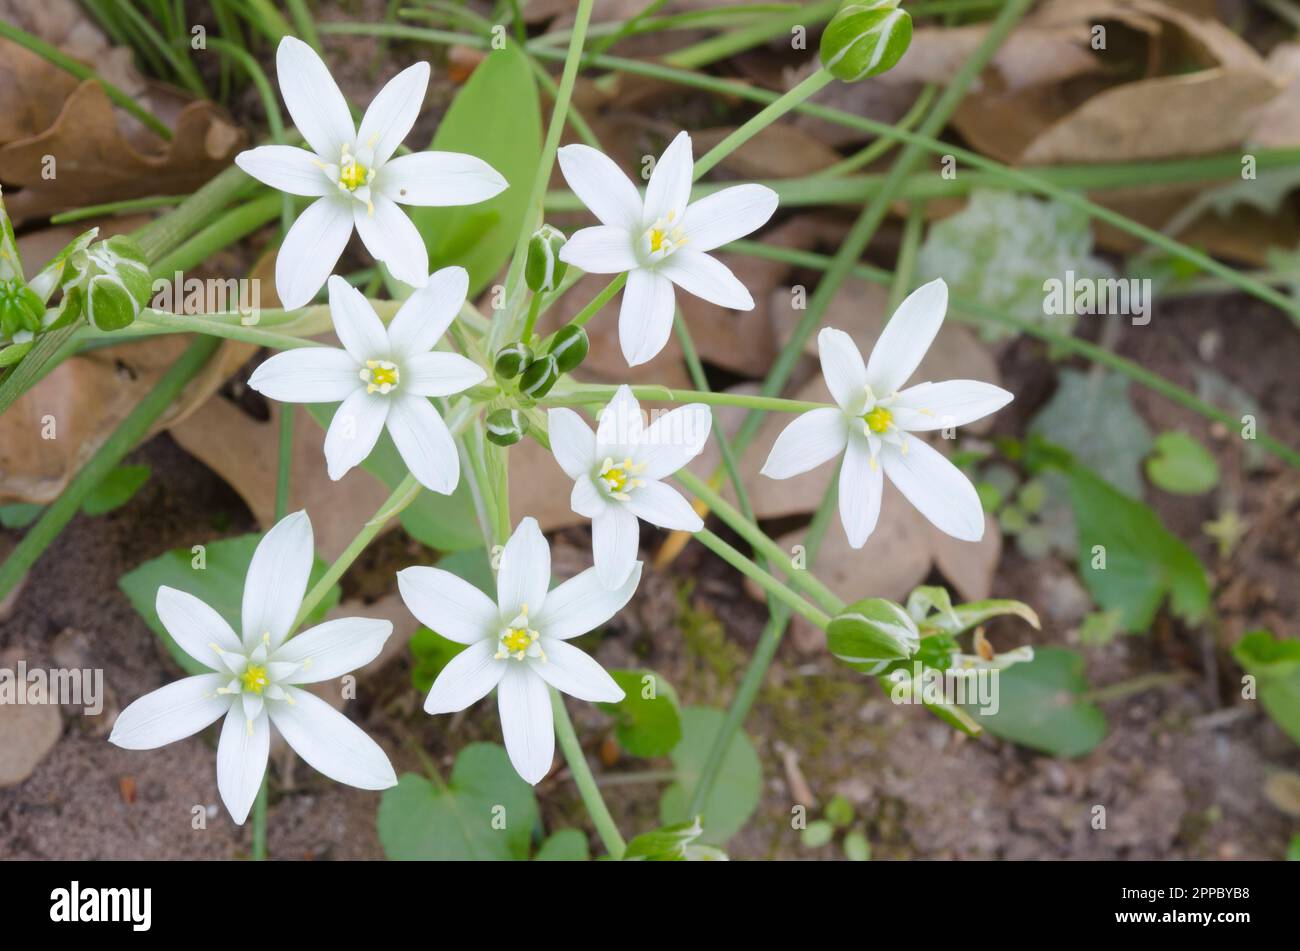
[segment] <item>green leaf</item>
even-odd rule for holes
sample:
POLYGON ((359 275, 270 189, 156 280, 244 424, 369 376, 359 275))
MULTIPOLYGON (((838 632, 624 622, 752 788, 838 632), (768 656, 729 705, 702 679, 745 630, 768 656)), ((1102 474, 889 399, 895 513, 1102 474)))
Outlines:
MULTIPOLYGON (((721 845, 741 828, 757 808, 761 789, 761 765, 753 745, 743 730, 737 730, 724 754, 716 780, 702 810, 703 842, 721 845)), ((682 712, 683 738, 671 754, 678 778, 664 793, 660 802, 660 820, 665 826, 688 821, 687 811, 690 796, 698 782, 714 740, 720 729, 724 718, 723 711, 701 707, 686 707, 682 712)))
POLYGON ((623 860, 666 861, 697 861, 726 860, 727 856, 719 850, 701 844, 697 841, 702 833, 702 826, 698 817, 691 821, 666 826, 638 836, 628 843, 623 860))
POLYGON ((848 826, 854 819, 854 809, 852 804, 844 795, 836 795, 830 800, 825 809, 825 816, 834 826, 842 828, 848 826))
POLYGON ((672 686, 652 670, 611 670, 610 674, 624 691, 625 697, 617 703, 602 703, 598 705, 616 719, 615 733, 621 747, 633 756, 648 758, 666 755, 675 747, 682 737, 678 698, 672 686))
POLYGON ((529 194, 541 157, 541 111, 533 74, 525 54, 512 43, 505 48, 490 52, 457 95, 440 124, 429 149, 466 153, 485 160, 508 181, 509 186, 492 200, 474 205, 454 207, 412 207, 407 210, 428 247, 431 270, 453 264, 464 266, 470 273, 469 295, 472 299, 496 277, 512 253, 526 216, 529 194))
POLYGON ((568 828, 559 830, 546 839, 533 857, 533 861, 587 861, 590 857, 589 847, 587 837, 583 832, 577 829, 568 828))
POLYGON ((0 527, 8 529, 18 529, 25 528, 37 520, 44 510, 44 506, 36 504, 20 503, 14 503, 8 505, 0 506, 0 527))
POLYGON ((1128 496, 1141 500, 1143 493, 1140 472, 1141 462, 1151 449, 1152 439, 1146 424, 1133 407, 1129 395, 1129 380, 1113 372, 1097 377, 1069 368, 1061 370, 1057 392, 1030 424, 1030 432, 1068 450, 1079 461, 1128 496))
POLYGON ((808 824, 801 834, 801 842, 804 847, 814 849, 822 847, 830 843, 834 835, 834 826, 830 821, 822 820, 817 820, 808 824))
POLYGON ((1077 464, 1069 464, 1066 470, 1079 534, 1079 574, 1102 609, 1120 611, 1124 630, 1135 633, 1147 630, 1167 595, 1173 612, 1189 623, 1199 622, 1209 610, 1210 594, 1205 570, 1196 556, 1182 541, 1167 531, 1153 511, 1145 505, 1117 491, 1093 473, 1077 464))
POLYGON ((1037 648, 1033 660, 998 671, 996 683, 998 706, 996 713, 984 715, 976 704, 965 704, 966 711, 991 733, 1021 745, 1060 757, 1079 757, 1096 747, 1106 735, 1107 725, 1103 712, 1081 696, 1089 687, 1084 672, 1084 660, 1077 652, 1057 647, 1037 648))
POLYGON ((853 831, 846 836, 843 843, 844 850, 847 858, 852 861, 868 861, 871 857, 870 845, 864 834, 858 831, 853 831))
MULTIPOLYGON (((423 489, 398 516, 403 528, 420 543, 443 552, 457 552, 482 546, 482 537, 474 513, 473 501, 467 480, 462 478, 452 495, 445 495, 423 489)), ((390 490, 396 489, 409 472, 385 429, 368 458, 361 464, 362 468, 377 478, 390 490)), ((309 404, 307 408, 311 417, 323 428, 327 428, 339 404, 309 404)))
MULTIPOLYGON (((377 816, 378 836, 387 857, 394 860, 527 860, 532 832, 539 815, 532 787, 517 775, 503 747, 488 743, 473 743, 460 750, 449 782, 441 787, 418 775, 407 773, 399 777, 398 785, 383 792, 377 816)), ((565 852, 567 844, 563 841, 552 848, 565 852)))
MULTIPOLYGON (((120 578, 118 584, 146 623, 163 642, 176 662, 190 674, 206 673, 206 669, 182 650, 162 625, 155 608, 158 587, 165 585, 194 595, 217 611, 237 633, 241 630, 242 598, 245 576, 261 535, 246 535, 207 543, 201 553, 189 548, 175 549, 142 564, 120 578)), ((304 623, 304 627, 317 623, 338 601, 341 592, 336 584, 304 623)), ((308 588, 317 582, 328 567, 323 560, 315 558, 308 588)))
POLYGON ((146 465, 129 465, 116 467, 93 489, 87 494, 82 504, 82 511, 89 516, 96 516, 108 513, 127 503, 149 479, 152 470, 146 465))
POLYGON ((1019 601, 1008 599, 988 599, 980 601, 967 603, 951 608, 949 612, 936 613, 921 623, 922 634, 941 633, 954 636, 982 624, 995 617, 1010 615, 1020 617, 1036 629, 1040 629, 1040 622, 1035 611, 1027 605, 1019 601))
POLYGON ((1201 495, 1213 489, 1219 482, 1220 474, 1216 459, 1193 437, 1183 432, 1165 432, 1157 436, 1154 444, 1155 452, 1146 460, 1146 473, 1151 482, 1163 490, 1179 495, 1201 495))
POLYGON ((1246 672, 1256 677, 1258 698, 1274 721, 1296 742, 1300 744, 1300 640, 1274 637, 1270 631, 1258 630, 1246 634, 1233 648, 1234 657, 1246 672))

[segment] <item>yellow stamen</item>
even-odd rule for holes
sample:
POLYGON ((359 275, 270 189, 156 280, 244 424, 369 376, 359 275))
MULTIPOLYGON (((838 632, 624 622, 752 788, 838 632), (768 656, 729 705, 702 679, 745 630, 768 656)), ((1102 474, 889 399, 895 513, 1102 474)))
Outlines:
POLYGON ((339 182, 350 191, 352 191, 368 181, 369 169, 354 160, 343 164, 340 169, 339 182))
POLYGON ((886 432, 892 424, 892 413, 884 407, 878 405, 863 417, 869 430, 877 434, 886 432))
POLYGON ((260 695, 269 683, 266 667, 259 665, 249 664, 240 677, 244 690, 260 695))
POLYGON ((367 393, 379 392, 386 395, 399 384, 400 374, 397 365, 389 361, 379 360, 368 360, 366 365, 359 373, 360 379, 367 384, 367 393))

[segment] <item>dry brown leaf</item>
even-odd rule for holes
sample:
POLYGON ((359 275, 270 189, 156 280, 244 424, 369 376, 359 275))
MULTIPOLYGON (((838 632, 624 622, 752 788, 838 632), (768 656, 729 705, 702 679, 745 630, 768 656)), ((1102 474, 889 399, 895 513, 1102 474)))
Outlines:
POLYGON ((162 194, 179 194, 191 192, 229 164, 246 141, 246 134, 229 122, 221 108, 208 101, 193 102, 183 108, 175 121, 173 141, 147 150, 132 142, 121 130, 114 107, 97 81, 82 82, 68 99, 53 126, 39 134, 0 147, 0 180, 23 188, 5 200, 15 221, 108 201, 162 194), (46 179, 47 156, 55 157, 55 177, 46 179))

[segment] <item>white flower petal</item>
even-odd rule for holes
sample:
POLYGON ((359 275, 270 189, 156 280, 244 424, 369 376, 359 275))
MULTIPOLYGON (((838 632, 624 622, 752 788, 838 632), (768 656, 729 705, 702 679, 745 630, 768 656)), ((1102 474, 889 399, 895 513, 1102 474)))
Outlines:
POLYGON ((412 293, 402 305, 390 323, 387 330, 392 357, 398 361, 430 352, 460 311, 466 300, 469 276, 463 267, 451 266, 440 269, 429 276, 426 285, 412 293))
POLYGON ((659 416, 644 432, 635 449, 635 460, 645 466, 639 477, 648 480, 658 480, 678 471, 702 451, 711 430, 712 415, 707 405, 701 404, 687 404, 659 416))
POLYGON ((270 636, 270 649, 277 647, 289 633, 304 596, 314 558, 314 546, 312 525, 305 511, 298 511, 287 516, 272 527, 257 545, 247 572, 242 601, 242 630, 244 647, 250 650, 263 641, 264 634, 270 636))
POLYGON ((248 816, 265 774, 269 750, 270 726, 268 718, 264 713, 252 720, 246 718, 242 704, 232 704, 226 716, 218 743, 217 758, 217 776, 219 793, 233 821, 241 826, 248 816))
POLYGON ((941 531, 964 541, 979 541, 984 534, 984 512, 974 486, 961 471, 940 453, 919 438, 904 436, 906 453, 890 447, 879 456, 887 476, 915 508, 941 531))
POLYGON ((692 295, 720 306, 737 310, 753 310, 754 302, 749 292, 728 267, 712 256, 688 247, 674 252, 664 260, 657 272, 666 277, 692 295))
POLYGON ((461 153, 434 151, 425 151, 397 157, 385 164, 376 175, 375 186, 379 193, 399 204, 413 206, 457 206, 475 204, 488 200, 508 188, 508 181, 490 165, 478 157, 461 153))
POLYGON ((650 177, 645 198, 644 224, 647 228, 656 221, 675 222, 679 223, 683 220, 690 197, 694 167, 691 137, 683 130, 673 140, 655 165, 650 177))
POLYGON ((222 670, 221 652, 240 651, 241 642, 224 618, 214 609, 193 595, 167 586, 159 586, 156 596, 156 611, 164 627, 176 642, 190 657, 212 670, 222 670))
POLYGON ((838 455, 846 446, 848 435, 844 414, 836 407, 824 407, 801 414, 784 429, 775 442, 761 470, 762 474, 774 479, 785 479, 808 471, 838 455))
POLYGON ((896 425, 905 431, 932 431, 963 425, 990 415, 1013 400, 1013 394, 993 384, 970 380, 953 380, 936 383, 922 383, 902 391, 896 402, 889 407, 896 425))
POLYGON ((372 790, 387 789, 397 784, 396 776, 388 757, 375 741, 359 727, 323 700, 313 694, 295 687, 287 687, 288 701, 270 704, 269 714, 278 731, 301 758, 318 771, 335 781, 358 788, 372 790))
POLYGON ((353 229, 353 214, 350 200, 332 194, 319 199, 307 207, 290 228, 276 256, 276 292, 284 309, 291 310, 308 305, 331 273, 350 237, 353 229))
POLYGON ((373 195, 370 208, 354 202, 354 218, 357 231, 366 247, 375 258, 385 264, 394 278, 409 286, 419 288, 428 282, 428 254, 423 240, 411 219, 390 199, 382 195, 373 195))
POLYGON ((544 637, 565 640, 587 633, 604 624, 626 605, 636 590, 642 573, 642 565, 637 563, 630 575, 616 590, 607 589, 601 584, 594 568, 586 570, 559 585, 549 594, 541 612, 533 618, 534 628, 544 637))
POLYGON ((557 462, 569 478, 576 480, 586 480, 597 461, 595 457, 596 438, 591 429, 578 413, 568 408, 553 408, 548 411, 547 429, 552 452, 557 462))
POLYGON ((344 349, 312 346, 286 350, 273 355, 256 369, 249 380, 248 386, 270 399, 292 403, 328 403, 342 401, 362 384, 358 375, 360 367, 358 361, 344 349))
POLYGON ((438 351, 420 354, 407 359, 400 367, 402 392, 409 396, 428 397, 440 397, 459 393, 484 381, 487 375, 483 368, 460 354, 438 351))
POLYGON ((371 151, 373 166, 383 166, 408 134, 417 119, 426 93, 430 72, 429 63, 418 62, 403 70, 386 83, 367 108, 356 135, 358 151, 367 149, 371 151))
POLYGON ((659 481, 650 481, 630 494, 630 501, 624 505, 638 518, 663 529, 695 532, 703 528, 703 521, 685 498, 671 487, 659 481))
POLYGON ((309 45, 293 37, 287 36, 280 41, 276 57, 277 78, 284 101, 296 127, 317 154, 324 160, 335 162, 341 157, 343 145, 353 145, 355 129, 345 98, 321 59, 309 45))
POLYGON ((295 146, 267 145, 240 152, 235 158, 235 164, 253 178, 273 188, 293 195, 319 197, 334 193, 338 187, 326 175, 321 162, 313 152, 295 146))
POLYGON ((612 160, 596 149, 583 145, 569 145, 559 149, 557 155, 561 170, 568 185, 588 209, 605 225, 621 229, 630 233, 642 228, 642 200, 635 186, 612 160))
POLYGON ((360 366, 370 359, 388 359, 392 355, 388 335, 382 322, 363 293, 337 274, 328 280, 329 306, 335 333, 346 350, 360 366))
POLYGON ((532 614, 536 614, 545 604, 551 575, 551 559, 549 546, 535 518, 527 517, 522 519, 505 546, 500 559, 497 581, 500 616, 503 621, 510 621, 526 605, 532 614))
MULTIPOLYGON (((847 413, 860 414, 865 406, 866 397, 867 371, 860 352, 848 333, 827 326, 820 331, 818 337, 819 355, 823 376, 834 400, 847 413)), ((881 398, 889 394, 876 392, 876 397, 881 398)))
POLYGON ((498 706, 506 748, 512 764, 521 777, 532 785, 538 783, 550 770, 554 755, 554 732, 549 691, 545 682, 523 665, 516 664, 506 670, 498 685, 498 706))
POLYGON ((594 459, 599 462, 607 455, 622 457, 628 455, 642 438, 645 429, 643 413, 629 386, 619 385, 610 401, 598 413, 594 459))
POLYGON ((637 269, 629 273, 619 313, 619 335, 622 352, 629 365, 634 366, 647 362, 663 349, 672 330, 674 302, 673 283, 666 277, 651 271, 637 269))
POLYGON ((583 651, 567 642, 545 637, 541 642, 546 658, 536 658, 526 661, 534 673, 561 692, 588 702, 617 702, 623 699, 624 692, 600 664, 583 651))
POLYGON ((290 662, 302 665, 286 681, 291 684, 314 683, 332 679, 362 667, 377 657, 394 629, 392 623, 386 620, 348 617, 327 621, 291 638, 275 651, 273 657, 275 662, 290 662))
POLYGON ((575 480, 570 501, 572 511, 586 518, 593 519, 609 505, 618 503, 611 503, 596 486, 591 477, 585 475, 575 480))
POLYGON ((486 696, 501 680, 509 666, 518 662, 511 660, 496 660, 497 640, 479 640, 471 644, 452 658, 438 675, 424 704, 424 711, 431 715, 456 712, 464 709, 486 696))
POLYGON ((639 524, 636 516, 624 504, 608 504, 593 519, 592 527, 594 566, 600 583, 607 589, 618 589, 636 566, 639 547, 639 524))
POLYGON ((459 455, 451 434, 441 417, 426 397, 411 395, 400 395, 393 399, 386 423, 390 435, 408 469, 423 486, 437 493, 448 495, 454 491, 459 481, 459 455))
POLYGON ((560 260, 589 273, 598 274, 609 274, 630 271, 638 267, 638 262, 633 246, 633 239, 630 233, 620 228, 602 225, 579 230, 565 243, 560 253, 560 260))
POLYGON ((886 325, 875 345, 867 362, 867 379, 879 399, 899 390, 915 370, 928 350, 944 319, 948 301, 948 288, 942 278, 927 283, 911 293, 902 303, 886 325))
POLYGON ((471 644, 483 639, 495 637, 501 620, 496 604, 485 594, 467 581, 445 570, 432 567, 414 566, 397 572, 399 591, 404 602, 413 615, 423 624, 443 637, 461 644, 471 644))
POLYGON ((127 706, 116 718, 109 740, 120 748, 140 750, 157 748, 196 733, 214 722, 229 710, 232 700, 231 696, 216 694, 217 689, 224 686, 230 678, 229 674, 212 673, 189 677, 170 683, 139 698, 127 706))
POLYGON ((839 476, 838 489, 840 517, 851 548, 861 548, 875 529, 879 516, 883 486, 883 471, 878 463, 873 464, 866 438, 850 438, 839 476))
POLYGON ((338 481, 349 471, 368 457, 385 425, 392 402, 389 398, 377 393, 369 395, 364 388, 359 388, 340 404, 327 430, 324 446, 328 474, 332 480, 338 481))
POLYGON ((706 252, 743 237, 763 226, 772 216, 778 206, 778 194, 770 188, 756 184, 747 184, 725 188, 688 205, 682 226, 690 248, 700 252, 706 252))

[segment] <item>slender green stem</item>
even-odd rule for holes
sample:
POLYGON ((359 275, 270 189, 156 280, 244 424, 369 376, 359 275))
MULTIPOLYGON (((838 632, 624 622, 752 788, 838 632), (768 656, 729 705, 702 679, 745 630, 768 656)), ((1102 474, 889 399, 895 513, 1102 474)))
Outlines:
POLYGON ((725 561, 761 586, 765 591, 814 624, 823 629, 829 624, 830 618, 825 612, 811 604, 795 591, 758 566, 753 561, 708 529, 702 529, 695 534, 698 540, 725 561))
POLYGON ((279 523, 288 513, 291 485, 293 436, 294 428, 294 404, 284 402, 280 408, 276 496, 275 503, 275 520, 279 523))
POLYGON ((799 26, 810 28, 829 19, 839 7, 840 0, 820 0, 820 2, 805 5, 800 9, 736 30, 710 38, 666 56, 663 60, 672 66, 683 69, 697 69, 757 46, 782 35, 788 35, 792 29, 799 26))
POLYGON ((526 320, 520 335, 520 340, 526 343, 532 336, 540 312, 543 296, 542 292, 533 292, 530 297, 526 320))
POLYGON ((98 485, 143 438, 184 387, 202 368, 218 346, 218 341, 203 336, 194 340, 149 392, 117 427, 108 439, 72 479, 56 500, 47 507, 0 567, 0 600, 4 599, 77 512, 87 494, 98 485))
POLYGON ((253 835, 251 855, 254 861, 264 861, 267 857, 267 815, 269 795, 269 778, 264 775, 254 802, 252 814, 252 827, 253 835))
POLYGON ((554 688, 550 689, 556 736, 585 806, 607 851, 613 859, 620 860, 626 851, 626 844, 611 815, 584 755, 562 697, 554 688))
MULTIPOLYGON (((853 155, 833 165, 814 174, 813 178, 842 176, 868 166, 885 155, 896 143, 888 138, 878 137, 853 155)), ((929 107, 938 91, 938 86, 931 84, 926 84, 907 113, 897 122, 896 127, 902 129, 913 129, 929 107)))
POLYGON ((294 26, 301 38, 318 52, 324 54, 315 26, 312 14, 304 0, 286 0, 294 26))
POLYGON ((584 325, 610 301, 626 283, 627 277, 625 272, 619 275, 611 281, 570 321, 570 325, 580 327, 584 325))
POLYGON ((807 570, 796 567, 787 553, 773 540, 697 476, 686 469, 681 469, 673 476, 681 485, 708 505, 710 509, 766 559, 786 575, 790 583, 818 601, 826 611, 836 613, 843 609, 843 602, 823 583, 817 579, 807 570))
MULTIPOLYGON (((745 407, 754 410, 801 413, 831 405, 818 402, 710 391, 677 389, 654 384, 643 384, 630 386, 634 395, 641 400, 684 403, 695 402, 712 405, 745 407)), ((549 394, 543 402, 547 405, 583 405, 608 402, 620 387, 600 384, 573 384, 572 388, 549 394)))
POLYGON ((155 273, 169 276, 173 272, 201 264, 217 251, 247 236, 274 219, 282 211, 282 195, 275 193, 268 193, 231 210, 157 261, 153 269, 155 273))
POLYGON ((97 217, 132 213, 164 207, 178 206, 186 196, 180 195, 152 196, 111 202, 67 211, 50 216, 51 225, 62 225, 97 217))
POLYGON ((755 115, 725 137, 707 153, 695 162, 694 177, 697 181, 710 171, 723 159, 734 152, 764 129, 773 124, 781 117, 809 99, 832 82, 834 77, 824 69, 818 69, 793 88, 766 106, 755 115))
POLYGON ((166 141, 170 141, 173 133, 163 122, 139 105, 134 98, 95 72, 51 45, 11 24, 0 19, 0 36, 22 46, 79 79, 97 81, 113 103, 125 110, 166 141))
POLYGON ((132 235, 150 260, 155 260, 168 250, 173 248, 207 223, 222 209, 253 183, 249 176, 236 166, 232 166, 217 175, 169 213, 159 217, 132 235))

